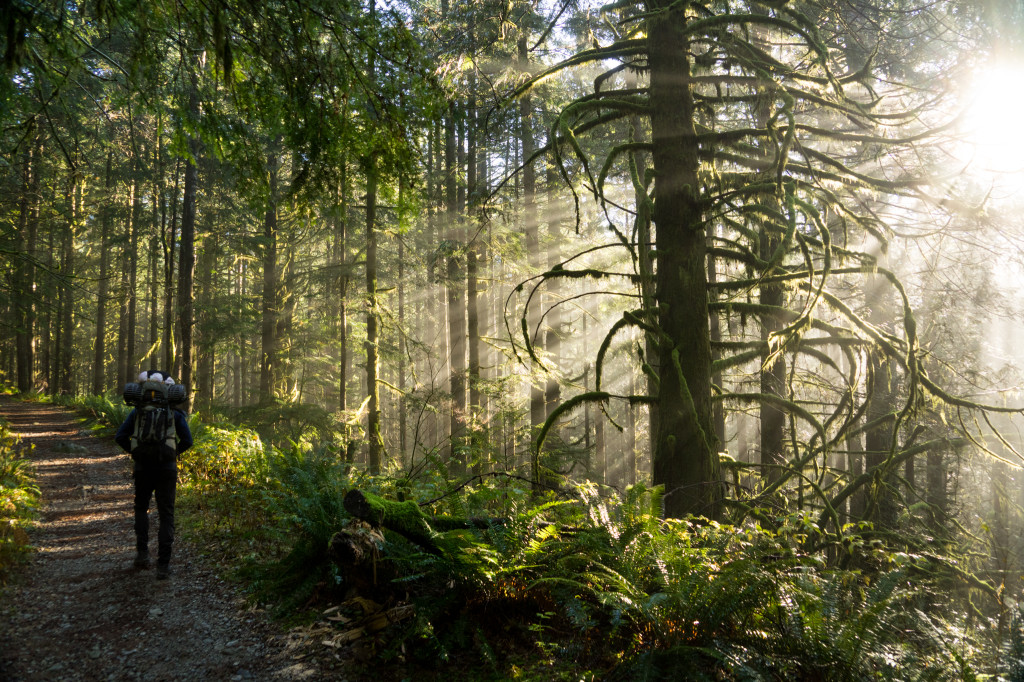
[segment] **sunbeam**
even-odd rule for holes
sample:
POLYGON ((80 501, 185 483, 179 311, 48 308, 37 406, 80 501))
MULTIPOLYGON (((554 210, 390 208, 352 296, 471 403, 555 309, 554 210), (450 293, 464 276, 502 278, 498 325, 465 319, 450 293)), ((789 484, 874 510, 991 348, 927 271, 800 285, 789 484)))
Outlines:
POLYGON ((1024 94, 1018 86, 1024 79, 1024 61, 993 62, 975 73, 968 88, 963 123, 965 146, 963 152, 972 169, 983 174, 997 176, 997 184, 1011 183, 1017 187, 1024 176, 1024 132, 1020 125, 1020 116, 1024 106, 1024 94))

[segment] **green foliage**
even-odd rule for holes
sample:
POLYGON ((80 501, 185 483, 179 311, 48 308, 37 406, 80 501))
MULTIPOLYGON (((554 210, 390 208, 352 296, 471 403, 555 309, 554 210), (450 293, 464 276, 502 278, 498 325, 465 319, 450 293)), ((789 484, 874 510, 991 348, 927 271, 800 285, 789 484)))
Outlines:
POLYGON ((593 485, 580 485, 577 501, 518 506, 508 519, 477 530, 439 533, 448 540, 443 556, 430 555, 389 536, 383 560, 397 569, 396 585, 413 596, 418 620, 395 637, 418 660, 448 660, 469 647, 479 662, 501 667, 493 652, 533 650, 536 666, 574 664, 576 672, 613 666, 612 679, 974 680, 970 635, 944 621, 933 607, 937 586, 923 571, 927 558, 906 556, 886 563, 870 574, 834 568, 823 555, 803 553, 809 525, 796 516, 772 531, 755 525, 736 527, 696 520, 662 521, 660 492, 636 485, 620 500, 605 498, 593 485))
POLYGON ((287 554, 262 569, 262 592, 275 594, 280 600, 279 608, 282 612, 293 609, 309 601, 318 590, 325 596, 336 589, 340 582, 327 558, 328 541, 348 517, 342 505, 345 491, 350 482, 346 469, 337 452, 329 448, 307 449, 294 444, 290 449, 278 452, 272 460, 272 477, 280 487, 281 495, 274 496, 270 515, 276 522, 288 543, 287 554))
POLYGON ((203 546, 218 552, 227 563, 241 568, 241 574, 253 582, 257 595, 277 602, 280 614, 292 613, 318 592, 337 584, 326 556, 327 542, 347 517, 341 505, 349 479, 343 459, 336 448, 326 446, 314 448, 294 442, 282 450, 263 442, 256 431, 224 422, 194 426, 195 445, 179 459, 179 491, 186 523, 193 532, 203 536, 203 546))
POLYGON ((194 446, 179 458, 179 475, 191 485, 200 488, 248 488, 266 483, 269 476, 269 468, 264 445, 256 433, 248 429, 218 425, 207 425, 200 428, 193 428, 194 446))
POLYGON ((132 408, 124 403, 120 397, 113 398, 108 395, 87 395, 74 398, 70 403, 77 411, 88 419, 99 428, 108 428, 117 429, 126 419, 132 408))
POLYGON ((1019 606, 1014 609, 1010 632, 1010 639, 1006 652, 1005 665, 1009 682, 1024 682, 1024 612, 1019 606))
MULTIPOLYGON (((414 478, 356 477, 336 446, 308 444, 322 432, 312 425, 318 416, 279 405, 272 409, 277 436, 289 430, 300 437, 282 449, 267 444, 256 430, 227 423, 204 424, 193 414, 195 446, 181 458, 181 491, 186 526, 203 535, 205 547, 215 547, 253 583, 257 595, 274 603, 278 614, 300 618, 308 607, 338 600, 353 587, 328 558, 329 539, 350 521, 342 500, 351 487, 392 499, 432 503, 423 509, 432 546, 429 551, 386 529, 379 544, 379 570, 391 583, 382 588, 415 604, 415 617, 386 631, 384 651, 404 651, 414 665, 455 662, 488 670, 486 674, 531 676, 533 669, 565 680, 589 670, 611 670, 610 679, 973 680, 983 651, 955 612, 935 610, 937 581, 947 579, 928 557, 884 552, 861 537, 865 527, 847 525, 841 544, 849 554, 842 565, 871 567, 870 573, 837 568, 824 552, 807 553, 818 528, 805 513, 777 519, 771 530, 753 523, 735 527, 697 519, 662 521, 660 489, 635 485, 620 499, 593 484, 576 485, 573 498, 535 502, 515 477, 493 477, 454 489, 440 463, 420 469, 414 478), (491 519, 471 529, 444 530, 452 521, 472 516, 491 519)), ((8 446, 3 462, 4 510, 17 498, 28 512, 38 497, 24 460, 14 459, 8 446), (14 479, 22 492, 9 494, 14 479)), ((73 401, 97 424, 116 426, 128 409, 114 399, 95 397, 73 401)), ((1003 669, 1019 676, 1019 622, 1015 620, 1003 669)))
POLYGON ((276 399, 253 406, 249 406, 241 410, 227 412, 226 416, 232 423, 246 426, 257 431, 261 438, 278 447, 287 447, 287 443, 323 443, 341 441, 344 425, 337 421, 335 414, 318 405, 293 402, 276 399))
POLYGON ((28 538, 25 527, 32 519, 39 502, 40 491, 35 481, 35 473, 28 459, 24 458, 25 450, 18 447, 18 438, 12 434, 5 423, 0 422, 0 585, 16 560, 24 555, 28 548, 28 538))

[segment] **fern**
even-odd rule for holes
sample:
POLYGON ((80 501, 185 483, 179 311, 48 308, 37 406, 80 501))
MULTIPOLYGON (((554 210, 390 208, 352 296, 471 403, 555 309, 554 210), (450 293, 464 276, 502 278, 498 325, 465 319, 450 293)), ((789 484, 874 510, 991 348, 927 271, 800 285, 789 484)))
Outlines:
POLYGON ((268 566, 264 572, 267 589, 282 599, 281 608, 286 610, 309 600, 317 586, 324 585, 329 590, 338 584, 326 553, 330 539, 348 517, 341 502, 349 482, 344 465, 329 448, 324 447, 314 450, 308 450, 293 443, 291 448, 278 453, 271 461, 270 474, 287 491, 276 499, 271 515, 282 521, 292 542, 285 556, 268 566))
POLYGON ((29 460, 23 457, 24 451, 17 436, 12 433, 5 422, 0 421, 0 585, 4 584, 6 574, 16 561, 24 557, 28 548, 28 536, 25 529, 35 516, 41 494, 36 482, 35 471, 29 460))

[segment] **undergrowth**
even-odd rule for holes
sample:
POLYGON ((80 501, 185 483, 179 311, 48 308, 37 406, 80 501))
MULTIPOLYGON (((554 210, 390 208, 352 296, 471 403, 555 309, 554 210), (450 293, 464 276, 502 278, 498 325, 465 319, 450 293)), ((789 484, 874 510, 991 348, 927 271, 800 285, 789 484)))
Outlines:
MULTIPOLYGON (((567 485, 558 499, 535 500, 519 479, 492 477, 455 489, 440 465, 411 480, 391 473, 374 477, 345 463, 342 446, 312 443, 316 437, 278 440, 275 448, 253 428, 193 419, 195 447, 181 458, 179 493, 186 530, 249 585, 255 598, 269 603, 288 620, 317 621, 334 629, 336 642, 358 641, 372 650, 374 666, 389 665, 407 677, 439 678, 453 665, 471 679, 748 680, 942 680, 1019 679, 1021 644, 1005 643, 1000 662, 985 622, 949 598, 951 583, 965 596, 970 590, 946 568, 956 563, 933 554, 898 551, 865 540, 866 526, 851 525, 826 550, 817 548, 807 516, 775 517, 771 528, 752 521, 736 527, 703 519, 661 520, 660 490, 637 485, 621 496, 588 483, 567 485), (415 500, 438 529, 441 518, 483 518, 471 529, 436 531, 434 552, 386 529, 375 531, 350 518, 342 503, 346 492, 354 488, 392 500, 415 500), (342 528, 367 541, 371 557, 367 575, 356 576, 334 564, 328 547, 333 535, 342 528), (401 614, 375 630, 367 619, 394 612, 401 614)), ((104 397, 83 404, 97 422, 115 427, 126 411, 104 397)))
POLYGON ((29 548, 26 527, 34 517, 40 499, 40 491, 36 483, 34 470, 26 456, 25 446, 19 446, 19 440, 10 430, 7 424, 0 420, 0 584, 4 584, 7 576, 14 563, 25 556, 29 548))

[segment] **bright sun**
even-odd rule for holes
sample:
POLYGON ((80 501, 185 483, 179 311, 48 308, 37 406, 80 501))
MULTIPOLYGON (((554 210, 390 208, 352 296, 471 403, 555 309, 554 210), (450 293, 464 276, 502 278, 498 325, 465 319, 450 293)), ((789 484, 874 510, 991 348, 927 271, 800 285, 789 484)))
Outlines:
POLYGON ((963 121, 966 159, 973 169, 985 174, 1024 174, 1024 89, 1024 63, 1013 63, 990 65, 977 73, 968 87, 967 107, 963 121))

